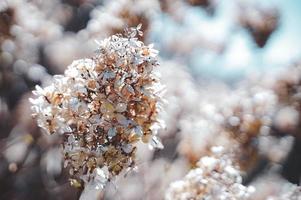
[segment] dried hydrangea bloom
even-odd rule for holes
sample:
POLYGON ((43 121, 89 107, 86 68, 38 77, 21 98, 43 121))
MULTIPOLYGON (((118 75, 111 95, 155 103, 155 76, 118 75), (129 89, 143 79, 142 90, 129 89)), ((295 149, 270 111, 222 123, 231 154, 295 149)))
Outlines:
POLYGON ((121 32, 125 27, 132 27, 136 26, 141 23, 142 25, 142 29, 145 35, 139 37, 144 41, 146 38, 143 36, 146 35, 147 36, 151 24, 151 20, 155 12, 159 10, 159 2, 155 0, 154 1, 144 0, 138 0, 140 1, 132 0, 117 0, 115 1, 104 1, 104 4, 95 8, 91 13, 91 19, 87 25, 87 29, 91 36, 101 37, 121 32))
POLYGON ((243 186, 241 183, 242 179, 239 171, 233 164, 229 155, 224 153, 223 147, 219 146, 220 147, 212 147, 212 156, 206 157, 201 158, 197 165, 197 168, 193 169, 187 174, 183 180, 177 181, 172 183, 166 193, 165 200, 182 200, 195 199, 199 200, 203 199, 210 200, 242 200, 247 199, 254 190, 254 188, 250 186, 250 187, 243 186))
POLYGON ((240 94, 237 90, 231 98, 229 98, 229 102, 224 105, 224 108, 222 108, 222 112, 224 119, 224 123, 222 123, 222 131, 226 133, 230 138, 235 140, 238 143, 239 147, 237 150, 237 160, 242 170, 246 170, 251 169, 256 162, 258 158, 258 142, 261 136, 267 133, 271 124, 272 118, 277 102, 277 96, 271 91, 264 88, 257 87, 252 89, 252 92, 248 92, 240 94))
POLYGON ((93 182, 99 187, 103 187, 108 180, 117 175, 125 168, 132 167, 135 163, 136 143, 140 141, 147 143, 152 147, 163 147, 156 135, 161 125, 157 116, 160 109, 162 86, 152 68, 158 67, 157 56, 157 51, 153 49, 152 45, 146 46, 136 38, 136 33, 141 33, 139 29, 133 28, 124 35, 114 35, 101 42, 97 54, 93 58, 74 61, 67 69, 64 75, 55 75, 52 85, 44 88, 37 86, 34 92, 37 98, 31 99, 33 112, 37 119, 38 125, 50 134, 57 133, 63 134, 64 138, 63 147, 65 159, 65 165, 70 167, 70 173, 74 178, 71 183, 78 185, 80 179, 87 183, 93 182))
POLYGON ((245 28, 249 31, 258 47, 263 48, 274 31, 278 28, 280 20, 279 10, 273 7, 267 7, 259 6, 258 4, 252 5, 246 5, 242 4, 240 7, 239 22, 241 26, 245 28))
POLYGON ((266 199, 268 200, 300 200, 301 198, 301 187, 291 184, 286 184, 282 189, 280 193, 276 196, 271 196, 266 199))
POLYGON ((273 90, 277 96, 279 100, 278 105, 278 111, 275 115, 273 123, 273 128, 277 131, 275 134, 283 135, 287 135, 287 134, 301 138, 299 130, 301 125, 300 111, 301 107, 300 94, 300 85, 301 77, 300 79, 301 69, 301 65, 297 64, 289 67, 286 69, 278 72, 274 78, 274 82, 272 83, 271 90, 273 90))
POLYGON ((10 8, 7 8, 3 10, 1 9, 1 5, 0 7, 0 42, 1 42, 6 38, 11 37, 10 33, 10 29, 14 22, 14 10, 10 8))

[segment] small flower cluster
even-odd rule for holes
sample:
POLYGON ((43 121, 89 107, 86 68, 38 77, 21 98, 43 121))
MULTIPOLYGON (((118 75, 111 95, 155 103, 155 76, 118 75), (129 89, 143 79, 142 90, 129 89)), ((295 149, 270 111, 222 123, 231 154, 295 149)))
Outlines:
POLYGON ((266 199, 268 200, 300 200, 301 198, 301 187, 292 184, 288 184, 284 186, 284 187, 279 195, 275 196, 271 196, 266 199))
POLYGON ((292 66, 287 69, 280 72, 275 79, 275 81, 272 86, 271 90, 273 90, 277 96, 279 100, 278 107, 278 111, 275 116, 273 124, 274 128, 278 130, 278 135, 280 132, 280 135, 284 133, 294 136, 300 137, 299 128, 301 123, 300 116, 301 102, 300 98, 301 92, 300 94, 301 84, 300 86, 301 80, 301 65, 297 64, 292 66))
POLYGON ((253 4, 246 6, 241 5, 240 8, 241 8, 239 14, 239 22, 242 27, 249 31, 258 47, 263 48, 274 31, 278 28, 280 20, 279 10, 274 7, 261 6, 257 4, 251 5, 253 4))
POLYGON ((91 19, 88 24, 87 27, 88 32, 92 35, 96 35, 98 37, 102 37, 108 35, 119 33, 126 27, 132 27, 136 26, 141 23, 143 25, 142 28, 144 35, 138 36, 144 41, 145 37, 146 36, 150 27, 150 21, 155 11, 159 9, 159 5, 158 1, 154 1, 142 0, 138 1, 132 0, 117 0, 115 1, 104 1, 104 5, 95 8, 91 13, 91 19))
POLYGON ((39 126, 46 130, 49 134, 58 133, 63 134, 64 138, 63 146, 65 159, 65 166, 70 166, 70 173, 74 178, 71 182, 77 186, 80 178, 86 183, 94 182, 102 188, 109 179, 119 174, 123 169, 135 165, 136 143, 140 141, 148 143, 153 147, 163 147, 156 135, 158 130, 161 126, 157 116, 161 106, 161 93, 163 88, 152 68, 158 67, 157 56, 157 51, 153 49, 152 45, 146 46, 136 38, 136 33, 141 34, 139 27, 130 29, 125 36, 119 35, 114 35, 102 41, 96 54, 93 58, 74 61, 67 69, 64 75, 55 75, 53 84, 43 89, 37 85, 35 92, 36 99, 31 99, 33 111, 39 126))
POLYGON ((237 154, 237 160, 242 170, 246 170, 252 168, 252 164, 256 161, 258 154, 258 142, 264 131, 268 130, 271 125, 272 117, 275 107, 277 103, 277 97, 273 91, 267 90, 264 88, 258 88, 254 89, 253 87, 253 92, 246 92, 246 94, 234 94, 234 95, 222 110, 222 114, 224 118, 224 121, 221 125, 222 129, 221 130, 226 133, 229 138, 233 139, 237 142, 239 146, 237 154))
POLYGON ((5 39, 11 37, 10 33, 10 29, 13 24, 14 20, 14 13, 13 9, 9 8, 7 8, 3 10, 1 8, 1 4, 0 7, 0 34, 1 32, 0 38, 0 42, 1 42, 5 39))
POLYGON ((199 200, 203 199, 212 200, 232 200, 230 199, 242 200, 247 199, 254 189, 253 187, 246 187, 241 184, 242 179, 239 171, 233 164, 231 160, 231 156, 225 153, 223 147, 219 146, 220 147, 212 147, 212 151, 213 155, 209 157, 205 157, 201 158, 197 165, 197 168, 193 169, 187 174, 183 180, 174 182, 172 183, 167 191, 165 198, 167 200, 182 200, 195 199, 199 200))

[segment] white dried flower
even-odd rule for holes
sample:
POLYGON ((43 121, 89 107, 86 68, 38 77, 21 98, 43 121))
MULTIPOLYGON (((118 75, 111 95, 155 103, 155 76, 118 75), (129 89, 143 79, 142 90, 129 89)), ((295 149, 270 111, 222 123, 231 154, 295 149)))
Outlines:
POLYGON ((285 184, 280 193, 276 196, 270 196, 266 199, 269 200, 301 200, 301 187, 296 185, 290 184, 285 184))
POLYGON ((135 163, 136 144, 139 140, 159 148, 163 147, 156 135, 160 124, 157 118, 160 107, 162 86, 153 72, 153 68, 158 66, 157 53, 151 46, 146 46, 131 33, 126 37, 119 35, 114 35, 102 41, 95 57, 88 59, 75 60, 67 69, 64 75, 56 75, 52 84, 44 89, 38 86, 34 92, 36 99, 31 99, 33 112, 37 119, 38 125, 49 133, 61 133, 64 137, 63 145, 65 160, 65 165, 70 167, 70 173, 75 179, 71 181, 82 179, 86 183, 95 182, 98 188, 103 188, 107 180, 117 175, 125 168, 132 167, 135 163))
POLYGON ((241 184, 242 179, 239 170, 233 164, 230 158, 230 156, 224 153, 221 153, 221 147, 215 147, 212 151, 213 155, 209 157, 205 157, 201 158, 197 165, 197 168, 193 169, 187 174, 183 180, 177 181, 172 183, 166 193, 165 200, 182 200, 195 199, 199 200, 203 199, 210 200, 243 200, 247 199, 254 190, 253 186, 246 187, 241 184))

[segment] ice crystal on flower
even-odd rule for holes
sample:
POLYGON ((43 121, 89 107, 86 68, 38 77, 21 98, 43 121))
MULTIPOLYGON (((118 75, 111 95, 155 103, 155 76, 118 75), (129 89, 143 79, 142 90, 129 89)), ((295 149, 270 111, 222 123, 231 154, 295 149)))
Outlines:
POLYGON ((117 34, 102 41, 96 54, 93 58, 74 61, 67 69, 63 75, 56 75, 52 84, 44 88, 37 86, 33 92, 36 98, 30 100, 33 105, 32 109, 39 126, 51 134, 58 133, 62 134, 64 139, 63 146, 66 167, 69 166, 73 182, 80 179, 86 183, 97 183, 99 188, 103 188, 106 182, 126 168, 134 166, 135 162, 136 142, 141 141, 157 147, 163 147, 156 136, 157 128, 160 124, 157 116, 160 109, 162 87, 159 82, 158 78, 153 72, 153 68, 158 67, 157 56, 157 51, 153 49, 151 45, 147 46, 136 38, 136 33, 140 33, 139 27, 130 30, 125 36, 117 34))
POLYGON ((231 156, 223 152, 223 148, 219 147, 212 147, 212 156, 207 156, 200 159, 197 165, 197 168, 193 169, 185 176, 183 180, 178 181, 171 183, 169 188, 166 193, 165 200, 182 200, 195 199, 199 200, 203 199, 212 200, 244 200, 248 198, 254 189, 253 187, 246 187, 241 184, 242 180, 240 172, 235 165, 231 162, 231 156))

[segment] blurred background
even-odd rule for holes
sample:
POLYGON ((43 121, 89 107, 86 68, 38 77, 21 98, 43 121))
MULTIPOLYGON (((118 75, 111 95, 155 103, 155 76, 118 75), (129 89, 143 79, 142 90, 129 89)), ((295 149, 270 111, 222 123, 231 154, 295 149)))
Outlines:
POLYGON ((236 147, 236 160, 243 173, 243 183, 258 188, 251 199, 258 200, 279 196, 300 183, 301 164, 301 27, 299 23, 301 19, 301 2, 297 0, 227 0, 50 0, 0 0, 0 200, 21 199, 78 199, 82 193, 92 199, 163 199, 165 191, 170 183, 183 177, 213 145, 222 145, 228 148, 236 147), (32 118, 28 100, 35 85, 48 86, 54 74, 62 74, 68 65, 74 60, 92 56, 97 48, 97 42, 113 34, 120 33, 127 27, 136 26, 142 24, 143 35, 140 39, 147 44, 154 43, 155 48, 159 50, 161 80, 166 86, 165 98, 167 102, 162 118, 166 124, 166 129, 159 133, 165 148, 161 150, 150 151, 147 147, 141 146, 138 152, 138 169, 112 181, 102 193, 97 195, 92 191, 74 188, 70 186, 68 179, 68 170, 63 168, 63 159, 60 147, 60 137, 56 135, 49 136, 39 129, 32 118))

